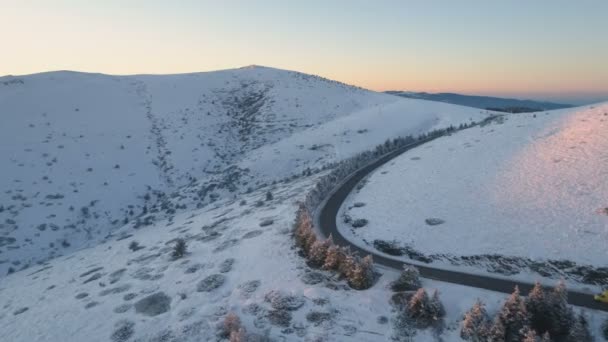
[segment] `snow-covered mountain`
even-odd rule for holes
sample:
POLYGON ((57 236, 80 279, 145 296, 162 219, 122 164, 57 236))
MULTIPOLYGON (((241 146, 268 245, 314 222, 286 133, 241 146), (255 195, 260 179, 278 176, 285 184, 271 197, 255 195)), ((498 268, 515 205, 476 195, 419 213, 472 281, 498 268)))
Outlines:
POLYGON ((572 105, 540 101, 505 98, 488 96, 468 95, 452 93, 432 93, 404 91, 386 91, 386 93, 407 98, 418 99, 422 99, 432 101, 436 101, 478 108, 485 109, 492 109, 507 112, 533 112, 538 111, 559 109, 572 107, 572 105))
MULTIPOLYGON (((390 284, 400 275, 385 268, 373 287, 364 291, 351 290, 345 280, 328 271, 312 268, 294 247, 293 224, 298 205, 329 171, 322 170, 331 164, 372 148, 388 139, 485 119, 490 113, 473 108, 403 98, 364 90, 306 74, 260 67, 195 74, 116 76, 62 72, 0 78, 0 155, 3 173, 0 185, 0 326, 3 341, 141 341, 227 341, 220 333, 227 313, 237 313, 250 341, 385 341, 399 336, 417 340, 460 340, 458 327, 465 312, 481 297, 491 313, 498 311, 506 295, 424 279, 421 284, 430 292, 438 289, 447 312, 440 329, 415 329, 402 322, 391 304, 399 294, 390 292, 390 284), (178 238, 188 246, 182 256, 172 255, 178 238)), ((606 314, 596 313, 588 318, 592 332, 597 335, 606 314)))
POLYGON ((263 67, 252 66, 239 69, 194 74, 117 76, 68 72, 52 72, 18 77, 8 76, 0 78, 0 154, 3 176, 0 180, 0 274, 27 267, 33 263, 67 253, 82 247, 94 245, 125 224, 138 228, 177 211, 202 207, 223 197, 233 197, 268 183, 301 174, 308 169, 320 168, 398 135, 424 132, 433 128, 475 119, 485 115, 473 109, 403 99, 350 86, 311 75, 263 67))

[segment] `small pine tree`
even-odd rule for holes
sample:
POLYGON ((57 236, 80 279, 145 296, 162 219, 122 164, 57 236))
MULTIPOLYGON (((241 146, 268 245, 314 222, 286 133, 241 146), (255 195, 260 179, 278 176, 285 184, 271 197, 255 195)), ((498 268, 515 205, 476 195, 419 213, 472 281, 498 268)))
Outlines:
POLYGON ((549 332, 545 332, 542 336, 540 341, 543 342, 552 342, 549 332))
POLYGON ((128 248, 132 251, 136 251, 140 248, 138 243, 137 241, 133 241, 129 244, 128 248))
POLYGON ((391 289, 396 292, 403 291, 413 291, 418 290, 421 286, 420 275, 418 270, 416 267, 408 265, 404 265, 404 269, 401 273, 398 279, 391 283, 391 289))
POLYGON ((339 267, 339 271, 342 276, 350 280, 351 274, 355 268, 357 262, 355 258, 352 254, 349 249, 342 248, 342 252, 344 255, 340 263, 339 267))
POLYGON ((481 300, 477 300, 473 307, 465 314, 462 324, 460 335, 462 339, 473 342, 485 342, 489 334, 491 325, 490 318, 485 309, 485 306, 481 300))
POLYGON ((344 255, 340 247, 332 244, 328 249, 326 254, 326 258, 322 268, 328 270, 338 270, 344 258, 344 255))
POLYGON ((439 298, 439 291, 435 289, 432 296, 431 295, 430 306, 430 311, 433 316, 435 321, 439 320, 445 316, 445 309, 440 299, 439 298))
POLYGON ((327 239, 322 241, 318 240, 313 243, 310 249, 309 258, 312 264, 317 266, 321 266, 324 264, 327 257, 328 250, 333 243, 331 236, 327 239))
POLYGON ((179 239, 176 239, 172 254, 172 258, 177 259, 183 257, 187 252, 187 248, 185 240, 181 238, 177 238, 179 239))
POLYGON ((269 190, 266 194, 266 201, 272 201, 274 199, 273 195, 269 190))
POLYGON ((524 330, 528 325, 528 316, 524 302, 520 295, 519 288, 516 286, 514 291, 504 304, 497 318, 501 322, 504 327, 505 333, 504 338, 506 342, 517 342, 522 340, 524 330))
POLYGON ((530 325, 535 331, 541 334, 548 331, 551 327, 547 298, 540 283, 536 282, 533 288, 528 295, 525 302, 527 311, 530 318, 530 325))
POLYGON ((420 288, 410 299, 408 303, 408 312, 410 317, 415 318, 424 316, 428 309, 429 304, 429 300, 428 295, 425 289, 420 288))
POLYGON ((574 315, 571 308, 568 306, 567 299, 567 290, 564 281, 560 281, 551 294, 548 302, 549 318, 551 327, 549 330, 551 336, 556 339, 560 339, 567 336, 574 322, 574 315))
POLYGON ((417 325, 423 328, 425 328, 431 325, 440 319, 443 314, 442 310, 435 304, 433 304, 425 289, 421 288, 410 298, 407 307, 407 313, 410 318, 414 319, 417 325))
POLYGON ((373 260, 371 255, 369 255, 364 258, 360 260, 356 260, 354 267, 350 275, 349 280, 349 284, 354 288, 359 290, 366 289, 370 288, 373 284, 374 275, 373 266, 373 260))
POLYGON ((487 339, 488 342, 504 342, 507 340, 505 339, 506 329, 502 320, 497 317, 496 317, 489 331, 487 339))

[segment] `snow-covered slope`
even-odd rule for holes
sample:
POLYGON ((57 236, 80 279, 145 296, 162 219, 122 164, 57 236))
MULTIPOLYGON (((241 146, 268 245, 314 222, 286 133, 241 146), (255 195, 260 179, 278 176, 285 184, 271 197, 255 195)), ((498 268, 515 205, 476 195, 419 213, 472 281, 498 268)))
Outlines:
MULTIPOLYGON (((340 229, 351 238, 371 244, 374 240, 395 241, 432 258, 447 261, 455 257, 467 256, 470 263, 472 256, 499 254, 509 257, 520 257, 529 260, 567 260, 578 264, 604 267, 608 262, 608 193, 608 103, 594 106, 560 110, 536 114, 511 115, 489 125, 467 129, 439 139, 407 152, 371 175, 363 188, 348 199, 341 211, 353 219, 366 219, 370 222, 363 228, 353 228, 344 223, 340 229)), ((593 282, 598 279, 587 278, 569 262, 551 265, 544 272, 559 277, 562 265, 582 278, 576 280, 593 282)), ((503 272, 515 272, 520 264, 503 272)), ((589 276, 599 277, 601 273, 589 276)))
POLYGON ((314 76, 276 69, 255 66, 238 69, 196 74, 116 76, 67 72, 54 72, 18 77, 8 76, 0 78, 0 158, 2 162, 2 176, 0 180, 0 274, 26 267, 32 263, 98 243, 114 230, 129 222, 138 228, 173 212, 203 206, 222 197, 234 195, 348 156, 397 135, 422 132, 434 127, 476 119, 485 115, 474 109, 410 100, 364 90, 314 76))

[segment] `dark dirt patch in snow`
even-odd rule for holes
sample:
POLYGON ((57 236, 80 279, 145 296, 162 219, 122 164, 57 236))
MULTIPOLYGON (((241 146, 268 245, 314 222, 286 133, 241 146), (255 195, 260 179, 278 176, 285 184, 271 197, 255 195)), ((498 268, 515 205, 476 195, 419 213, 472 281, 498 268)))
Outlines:
POLYGON ((166 312, 170 310, 171 298, 167 296, 164 292, 158 292, 142 299, 135 303, 136 312, 148 316, 155 316, 166 312))
POLYGON ((366 219, 357 219, 353 221, 351 225, 354 228, 360 228, 365 226, 368 224, 368 220, 366 219))
POLYGON ((270 303, 271 307, 276 310, 280 310, 295 311, 302 307, 305 303, 305 299, 301 296, 292 295, 283 293, 278 291, 269 291, 265 296, 265 301, 270 303))
POLYGON ((251 231, 243 235, 243 239, 248 239, 256 237, 261 235, 264 232, 261 230, 253 230, 255 231, 251 231))
POLYGON ((227 273, 231 271, 234 264, 235 260, 234 258, 228 258, 230 259, 226 259, 219 265, 219 269, 218 269, 220 273, 227 273))
POLYGON ((272 225, 274 222, 275 221, 271 219, 268 219, 261 221, 259 225, 260 227, 264 227, 272 225))
POLYGON ((25 307, 18 309, 12 313, 15 315, 18 315, 23 313, 27 311, 28 310, 30 309, 28 307, 25 307))
POLYGON ((310 285, 314 285, 322 282, 327 280, 328 279, 324 274, 317 272, 307 272, 302 275, 301 279, 304 284, 310 285))
POLYGON ((212 251, 215 252, 219 252, 225 250, 238 244, 239 240, 235 239, 230 239, 223 242, 217 247, 212 251))
POLYGON ((116 313, 124 313, 130 310, 133 306, 132 304, 121 304, 113 309, 113 312, 116 313))
POLYGON ((289 311, 285 310, 272 310, 267 313, 266 317, 271 324, 282 327, 288 327, 290 324, 292 317, 291 313, 289 311))
POLYGON ((135 331, 134 330, 135 323, 131 321, 127 320, 121 320, 115 324, 115 329, 113 333, 112 333, 110 337, 113 342, 124 342, 130 339, 133 335, 135 331))
POLYGON ((248 295, 254 292, 258 289, 261 284, 261 280, 254 280, 243 283, 237 287, 242 291, 243 294, 248 295))
POLYGON ((332 320, 333 317, 331 313, 327 312, 312 311, 306 314, 306 319, 307 321, 312 323, 316 326, 317 326, 323 323, 323 322, 332 320))
POLYGON ((214 290, 222 286, 227 278, 223 275, 219 274, 213 274, 201 280, 197 285, 197 291, 200 292, 209 292, 214 290))
POLYGON ((437 218, 427 218, 426 220, 425 218, 425 223, 430 226, 440 225, 441 224, 445 223, 445 220, 444 220, 437 218))

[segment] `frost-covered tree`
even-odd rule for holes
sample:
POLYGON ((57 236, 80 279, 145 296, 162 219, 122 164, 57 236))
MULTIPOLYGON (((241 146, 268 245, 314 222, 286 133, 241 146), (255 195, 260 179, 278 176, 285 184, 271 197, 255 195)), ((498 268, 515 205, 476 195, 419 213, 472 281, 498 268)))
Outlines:
POLYGON ((338 270, 345 256, 343 252, 342 248, 336 245, 331 245, 328 249, 326 254, 326 258, 322 268, 328 270, 338 270))
POLYGON ((436 288, 431 296, 430 303, 430 309, 435 318, 435 320, 439 320, 441 318, 445 316, 445 309, 440 299, 439 298, 439 292, 436 288))
POLYGON ((551 326, 549 330, 551 336, 556 339, 559 339, 568 335, 570 329, 574 323, 574 315, 571 308, 568 306, 567 299, 567 290, 564 281, 560 281, 550 295, 548 302, 548 318, 549 316, 551 326))
POLYGON ((525 302, 527 311, 530 319, 530 325, 534 330, 540 334, 542 334, 550 330, 551 326, 550 314, 549 310, 548 299, 540 283, 536 281, 535 285, 528 295, 525 302))
POLYGON ((351 276, 351 275, 355 268, 357 263, 356 259, 348 249, 341 249, 344 254, 344 255, 339 266, 339 271, 342 276, 350 280, 351 276))
POLYGON ((523 336, 524 330, 528 325, 528 317, 524 301, 520 295, 519 289, 516 285, 514 292, 509 297, 504 304, 496 319, 501 323, 504 328, 504 342, 517 342, 522 340, 523 336))
POLYGON ((522 342, 537 342, 537 336, 536 332, 532 329, 528 329, 524 335, 522 342))
POLYGON ((322 241, 320 240, 315 241, 311 246, 309 253, 309 259, 313 264, 317 266, 322 266, 325 262, 326 257, 327 259, 327 254, 329 247, 333 245, 333 241, 331 236, 327 239, 322 241))
POLYGON ((172 252, 172 256, 175 260, 176 259, 183 257, 187 252, 187 248, 185 240, 181 238, 179 238, 175 240, 175 244, 172 252))
POLYGON ((445 314, 443 307, 439 301, 438 296, 434 296, 435 299, 430 299, 425 289, 421 288, 410 298, 407 307, 407 315, 414 320, 419 327, 428 327, 441 319, 445 314))
POLYGON ((391 283, 391 289, 396 292, 403 291, 411 291, 418 290, 421 286, 420 275, 418 270, 416 267, 409 265, 404 265, 404 269, 400 274, 399 278, 391 283))
POLYGON ((269 190, 266 194, 266 201, 272 201, 274 199, 273 195, 269 190))
POLYGON ((368 255, 362 259, 355 261, 354 268, 350 274, 349 279, 349 283, 353 288, 361 290, 366 289, 372 286, 374 278, 373 261, 372 256, 368 255))
POLYGON ((485 305, 481 300, 477 300, 471 309, 465 313, 460 334, 461 338, 467 341, 476 342, 485 342, 489 334, 491 325, 490 318, 485 309, 485 305))
POLYGON ((487 339, 488 342, 504 342, 506 341, 505 336, 506 332, 506 328, 502 320, 497 317, 496 316, 493 323, 490 328, 487 339))
POLYGON ((594 340, 589 330, 588 322, 583 312, 580 312, 578 316, 574 320, 569 332, 568 336, 566 340, 569 342, 590 342, 594 340))

